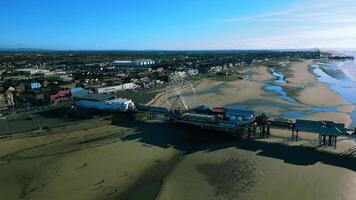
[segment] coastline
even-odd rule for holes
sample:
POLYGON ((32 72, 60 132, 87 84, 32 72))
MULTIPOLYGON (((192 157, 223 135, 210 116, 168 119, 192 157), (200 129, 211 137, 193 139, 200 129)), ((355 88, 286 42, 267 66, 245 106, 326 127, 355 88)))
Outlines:
MULTIPOLYGON (((204 84, 198 84, 195 89, 196 93, 194 106, 205 105, 216 107, 225 106, 235 108, 245 108, 253 110, 257 112, 264 112, 273 117, 302 118, 306 119, 317 120, 323 119, 343 123, 347 126, 351 125, 352 120, 349 113, 354 110, 354 106, 343 99, 325 83, 321 82, 317 80, 317 75, 310 71, 310 66, 315 61, 311 60, 305 60, 298 62, 292 62, 288 68, 290 74, 285 78, 286 83, 273 82, 276 78, 271 73, 268 67, 262 66, 252 67, 246 70, 252 74, 252 77, 248 80, 218 81, 210 80, 204 84), (284 97, 274 91, 268 91, 265 87, 272 86, 280 88, 285 91, 288 98, 284 97)), ((166 107, 165 99, 176 94, 162 94, 152 105, 166 107)), ((181 93, 189 98, 193 98, 192 91, 187 89, 181 93)))
POLYGON ((294 73, 299 75, 299 77, 287 78, 287 80, 294 86, 298 86, 303 88, 300 92, 296 98, 301 102, 308 105, 321 106, 329 107, 332 106, 337 106, 336 112, 324 112, 314 113, 305 117, 308 119, 315 120, 319 120, 325 118, 325 120, 330 120, 338 122, 343 123, 347 126, 351 125, 352 120, 350 114, 354 109, 353 105, 344 99, 332 89, 329 85, 318 80, 318 76, 312 72, 311 73, 310 66, 315 62, 311 61, 306 61, 302 63, 295 63, 291 65, 291 68, 294 73))
MULTIPOLYGON (((348 61, 316 63, 318 64, 313 65, 313 72, 318 75, 318 80, 328 85, 332 88, 332 90, 336 92, 346 101, 353 105, 352 107, 356 107, 356 91, 355 70, 356 62, 347 60, 348 61)), ((356 109, 353 109, 350 115, 353 121, 352 123, 352 127, 356 127, 356 109)))

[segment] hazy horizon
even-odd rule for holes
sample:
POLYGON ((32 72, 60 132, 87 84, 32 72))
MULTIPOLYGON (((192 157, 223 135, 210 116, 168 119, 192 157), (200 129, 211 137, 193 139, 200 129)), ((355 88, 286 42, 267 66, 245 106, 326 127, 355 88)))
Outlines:
POLYGON ((287 48, 283 49, 277 48, 267 48, 253 49, 255 48, 245 49, 211 49, 45 49, 28 47, 12 48, 4 48, 0 47, 0 51, 9 52, 13 51, 24 52, 38 52, 45 51, 43 52, 50 51, 56 51, 60 52, 62 51, 75 52, 86 51, 90 52, 91 51, 96 52, 94 51, 103 52, 108 52, 112 51, 123 52, 127 51, 128 52, 132 51, 133 52, 146 52, 144 51, 151 52, 149 51, 156 52, 160 52, 158 51, 167 52, 175 52, 175 51, 179 52, 200 51, 234 51, 311 51, 317 49, 324 52, 356 52, 356 48, 325 48, 327 49, 319 48, 287 48))

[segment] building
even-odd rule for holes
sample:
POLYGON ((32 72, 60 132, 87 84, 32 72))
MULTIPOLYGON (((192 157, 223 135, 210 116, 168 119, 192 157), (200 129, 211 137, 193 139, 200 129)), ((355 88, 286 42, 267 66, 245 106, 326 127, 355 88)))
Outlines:
POLYGON ((71 88, 70 91, 72 97, 75 98, 84 96, 90 93, 89 92, 89 91, 81 87, 74 87, 76 88, 71 88))
POLYGON ((255 115, 256 114, 252 111, 243 110, 231 109, 227 109, 226 114, 225 112, 225 117, 231 120, 231 121, 238 122, 250 122, 254 119, 255 115))
POLYGON ((155 63, 156 62, 150 59, 142 59, 140 60, 118 60, 113 62, 112 65, 116 67, 125 68, 145 68, 153 66, 155 63))
POLYGON ((347 133, 347 129, 345 126, 345 124, 333 122, 331 121, 317 121, 305 120, 297 119, 296 122, 296 129, 298 129, 301 131, 310 132, 319 133, 332 130, 333 129, 335 129, 336 132, 340 132, 341 134, 346 135, 347 133))
POLYGON ((179 80, 183 79, 187 77, 187 73, 183 71, 174 71, 176 72, 172 72, 170 75, 170 80, 179 80))
POLYGON ((122 112, 131 111, 135 109, 135 106, 133 101, 131 100, 118 98, 116 99, 109 95, 88 94, 87 95, 79 96, 75 97, 75 105, 80 108, 88 109, 92 109, 104 111, 112 111, 110 112, 117 111, 122 112))
POLYGON ((41 105, 45 103, 46 101, 46 96, 45 92, 38 90, 34 90, 30 91, 27 91, 21 95, 27 100, 27 102, 32 104, 35 105, 41 105))
POLYGON ((8 106, 13 107, 15 104, 13 92, 14 91, 16 90, 12 87, 9 87, 7 91, 6 89, 5 95, 6 93, 7 104, 8 106))
POLYGON ((337 141, 337 137, 339 136, 348 135, 347 130, 347 129, 344 124, 340 123, 336 123, 331 121, 319 121, 301 120, 297 119, 296 122, 296 130, 301 131, 311 132, 318 133, 319 135, 319 145, 321 146, 323 145, 336 147, 337 141), (328 136, 328 141, 327 139, 328 136))
POLYGON ((190 75, 188 76, 194 76, 198 74, 199 73, 197 69, 190 69, 186 72, 190 75))
POLYGON ((16 86, 15 87, 16 91, 18 92, 22 92, 26 91, 26 88, 24 83, 22 83, 16 86))
POLYGON ((32 90, 39 89, 43 86, 39 83, 37 82, 30 82, 26 84, 25 87, 27 90, 32 90))
POLYGON ((40 69, 28 68, 24 68, 22 69, 15 69, 15 72, 28 75, 44 74, 46 74, 50 72, 50 70, 40 69))
POLYGON ((3 83, 4 82, 0 81, 0 92, 2 92, 4 90, 3 83))
POLYGON ((107 87, 99 88, 96 89, 96 92, 100 94, 108 93, 112 93, 120 91, 131 90, 133 90, 139 87, 139 86, 133 83, 125 83, 120 85, 107 87))
POLYGON ((0 94, 0 110, 6 110, 7 109, 7 105, 6 101, 5 96, 4 94, 0 94))
POLYGON ((70 90, 68 89, 63 89, 65 90, 61 90, 54 94, 50 95, 50 102, 53 103, 57 103, 59 102, 68 100, 70 95, 70 90))

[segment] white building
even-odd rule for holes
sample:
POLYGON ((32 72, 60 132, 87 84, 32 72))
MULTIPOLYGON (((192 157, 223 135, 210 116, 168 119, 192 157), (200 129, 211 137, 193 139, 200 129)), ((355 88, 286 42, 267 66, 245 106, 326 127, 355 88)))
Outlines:
POLYGON ((110 93, 119 92, 117 91, 133 90, 139 87, 139 86, 133 83, 125 83, 120 85, 107 87, 99 88, 96 89, 98 94, 110 93))
POLYGON ((154 61, 150 59, 142 59, 138 60, 121 60, 115 61, 111 64, 116 67, 130 68, 134 68, 149 67, 155 64, 155 61, 154 61))
POLYGON ((190 69, 186 72, 190 75, 188 76, 194 76, 198 74, 199 73, 197 69, 190 69))
POLYGON ((22 68, 24 69, 15 69, 15 72, 23 73, 29 75, 42 74, 46 74, 50 73, 50 70, 42 69, 26 68, 22 68))
POLYGON ((187 77, 187 72, 181 71, 177 71, 172 73, 171 72, 170 79, 173 80, 179 80, 183 79, 187 77))
POLYGON ((7 105, 10 106, 14 106, 15 104, 14 100, 13 91, 14 91, 16 90, 12 87, 9 87, 7 91, 6 89, 5 95, 6 93, 7 105))
POLYGON ((112 99, 108 96, 103 96, 87 95, 80 97, 76 97, 75 104, 78 107, 88 109, 92 109, 106 111, 115 111, 122 112, 131 111, 135 109, 135 105, 133 101, 128 99, 116 98, 118 99, 112 99))

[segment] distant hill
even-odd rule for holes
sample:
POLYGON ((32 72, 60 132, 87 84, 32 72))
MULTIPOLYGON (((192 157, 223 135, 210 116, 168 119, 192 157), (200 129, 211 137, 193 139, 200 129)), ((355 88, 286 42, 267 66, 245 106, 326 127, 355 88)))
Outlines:
POLYGON ((257 52, 292 52, 320 52, 320 48, 306 49, 227 49, 205 50, 156 50, 152 49, 142 50, 131 50, 123 49, 93 50, 59 50, 51 49, 29 48, 0 48, 0 52, 62 52, 83 53, 81 52, 90 53, 96 53, 100 52, 107 53, 117 53, 128 52, 133 53, 131 52, 142 53, 196 53, 239 53, 248 52, 252 53, 257 52))
POLYGON ((50 51, 54 51, 52 50, 47 49, 31 48, 0 48, 0 51, 7 52, 37 52, 50 51))

